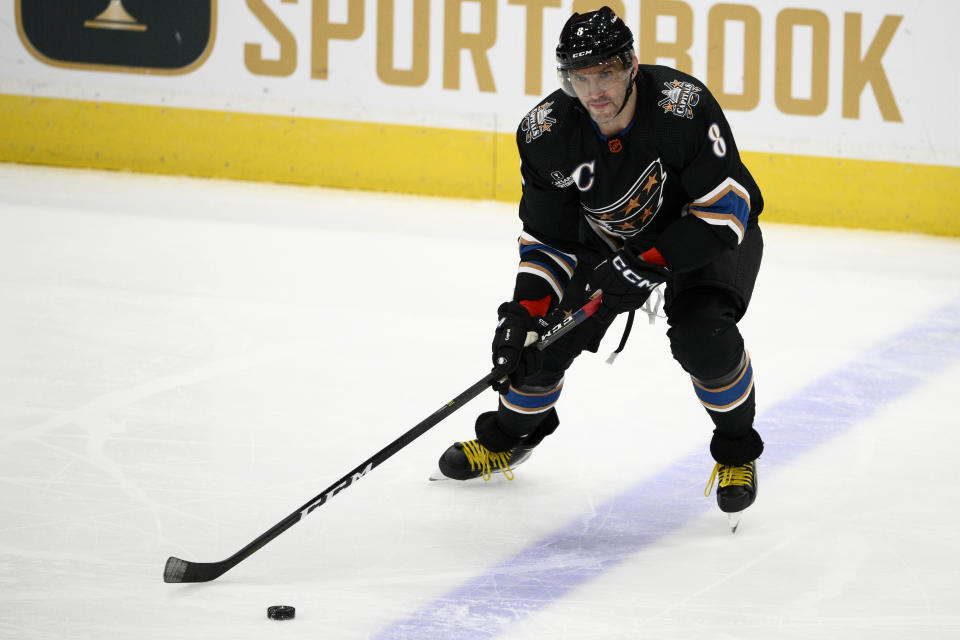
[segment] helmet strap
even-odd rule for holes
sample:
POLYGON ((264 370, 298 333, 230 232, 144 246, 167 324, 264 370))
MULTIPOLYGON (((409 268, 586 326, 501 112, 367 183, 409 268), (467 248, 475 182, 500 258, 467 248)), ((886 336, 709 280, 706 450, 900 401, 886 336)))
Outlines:
POLYGON ((633 89, 635 76, 631 73, 628 80, 628 85, 625 94, 623 102, 620 108, 611 120, 619 116, 628 103, 633 89))

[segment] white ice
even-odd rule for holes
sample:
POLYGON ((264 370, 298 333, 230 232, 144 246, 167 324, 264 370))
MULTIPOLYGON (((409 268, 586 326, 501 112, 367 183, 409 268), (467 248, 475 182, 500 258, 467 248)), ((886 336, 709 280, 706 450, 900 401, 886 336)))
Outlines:
MULTIPOLYGON (((515 205, 0 164, 0 639, 342 638, 405 637, 400 623, 497 567, 496 586, 506 594, 524 575, 510 560, 593 513, 628 488, 672 469, 684 457, 702 455, 685 490, 705 508, 673 530, 554 597, 545 590, 526 612, 478 605, 456 594, 444 614, 461 629, 442 638, 755 638, 960 638, 960 475, 955 467, 960 438, 953 397, 960 385, 960 362, 950 362, 902 394, 899 375, 888 376, 891 400, 789 462, 760 469, 760 495, 734 535, 703 489, 712 466, 706 449, 711 427, 685 375, 670 357, 664 322, 637 324, 626 350, 612 367, 603 362, 619 336, 619 322, 597 355, 585 354, 569 373, 559 408, 562 426, 508 482, 432 483, 426 480, 447 444, 472 437, 472 417, 495 406, 495 394, 485 393, 213 583, 188 585, 164 584, 161 571, 169 554, 200 562, 225 559, 485 374, 496 305, 511 294, 518 230, 515 205), (269 621, 265 609, 276 603, 296 606, 295 621, 269 621)), ((960 240, 927 236, 766 225, 764 265, 751 308, 741 326, 753 358, 761 415, 960 297, 960 240)), ((559 582, 583 560, 575 553, 553 559, 559 582)), ((670 505, 649 512, 651 523, 664 517, 670 505)))

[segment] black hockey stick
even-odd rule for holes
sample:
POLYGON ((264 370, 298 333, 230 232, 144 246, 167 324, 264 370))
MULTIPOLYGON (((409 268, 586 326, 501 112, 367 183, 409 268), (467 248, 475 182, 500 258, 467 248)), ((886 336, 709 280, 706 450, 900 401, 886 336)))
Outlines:
MULTIPOLYGON (((206 582, 217 578, 251 555, 298 522, 305 515, 324 504, 331 498, 354 483, 475 397, 491 386, 502 374, 491 372, 418 424, 342 477, 336 482, 227 559, 211 563, 193 562, 170 556, 166 563, 163 576, 166 583, 183 583, 206 582)), ((587 304, 578 310, 558 320, 539 339, 535 346, 541 350, 594 314, 602 296, 599 289, 587 304)))

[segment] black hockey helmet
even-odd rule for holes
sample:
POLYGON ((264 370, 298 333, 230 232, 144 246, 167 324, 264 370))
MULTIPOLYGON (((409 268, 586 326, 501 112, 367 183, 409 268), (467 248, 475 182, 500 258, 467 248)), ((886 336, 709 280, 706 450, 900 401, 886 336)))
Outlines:
POLYGON ((625 68, 630 68, 632 62, 634 41, 632 32, 620 18, 607 5, 597 10, 582 14, 574 13, 565 24, 561 32, 556 50, 556 59, 558 67, 558 76, 564 91, 570 95, 575 96, 567 74, 570 70, 588 67, 604 63, 613 58, 619 58, 625 68))

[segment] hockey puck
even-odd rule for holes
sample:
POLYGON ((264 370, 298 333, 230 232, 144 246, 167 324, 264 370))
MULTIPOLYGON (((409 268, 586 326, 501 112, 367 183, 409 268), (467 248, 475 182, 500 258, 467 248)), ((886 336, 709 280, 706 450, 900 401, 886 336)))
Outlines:
POLYGON ((293 606, 279 605, 267 607, 267 618, 275 620, 284 620, 293 619, 295 616, 295 609, 293 606))

